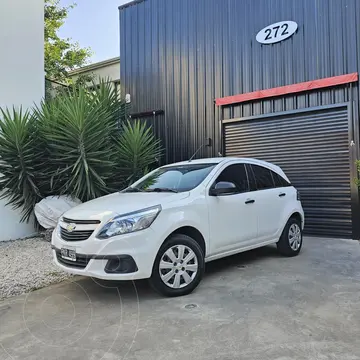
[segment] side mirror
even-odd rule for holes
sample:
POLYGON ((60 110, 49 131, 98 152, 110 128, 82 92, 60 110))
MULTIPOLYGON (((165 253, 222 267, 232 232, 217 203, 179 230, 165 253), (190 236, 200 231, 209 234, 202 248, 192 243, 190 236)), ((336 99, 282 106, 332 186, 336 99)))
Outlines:
POLYGON ((238 191, 235 184, 231 182, 219 182, 216 184, 210 190, 209 195, 212 196, 220 196, 231 195, 237 193, 238 191))

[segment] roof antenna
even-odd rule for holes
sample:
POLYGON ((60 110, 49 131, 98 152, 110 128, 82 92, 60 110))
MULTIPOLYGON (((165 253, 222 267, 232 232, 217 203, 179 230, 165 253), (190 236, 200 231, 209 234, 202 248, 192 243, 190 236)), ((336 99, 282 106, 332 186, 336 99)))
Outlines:
POLYGON ((200 150, 205 147, 208 147, 212 146, 212 140, 211 138, 207 138, 203 144, 199 147, 189 160, 190 163, 195 157, 200 150))

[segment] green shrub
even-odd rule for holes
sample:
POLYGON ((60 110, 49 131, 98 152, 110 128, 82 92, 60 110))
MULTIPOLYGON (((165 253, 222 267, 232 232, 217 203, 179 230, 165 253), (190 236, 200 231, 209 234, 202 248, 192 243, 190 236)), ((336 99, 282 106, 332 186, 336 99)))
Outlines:
POLYGON ((43 103, 41 108, 37 111, 40 133, 46 143, 46 147, 49 159, 51 162, 48 166, 53 192, 60 194, 70 194, 84 201, 92 199, 108 193, 107 181, 112 175, 112 171, 115 165, 115 148, 112 139, 116 130, 116 125, 112 113, 94 97, 89 97, 85 89, 80 89, 74 94, 67 96, 62 96, 51 102, 43 103))
POLYGON ((123 175, 124 183, 121 185, 125 186, 129 185, 136 181, 146 174, 151 168, 157 166, 157 159, 161 158, 162 150, 159 138, 155 139, 151 128, 147 127, 145 123, 141 123, 138 119, 132 122, 128 121, 123 124, 120 136, 116 142, 116 150, 117 162, 119 165, 119 173, 123 175))
POLYGON ((22 210, 22 221, 28 220, 36 203, 46 196, 67 194, 78 198, 84 202, 123 188, 139 178, 156 165, 156 159, 160 157, 162 152, 159 140, 153 135, 152 130, 140 121, 125 121, 127 110, 125 102, 119 99, 116 92, 107 81, 102 81, 96 90, 91 91, 83 87, 62 94, 49 101, 44 101, 31 112, 14 111, 3 110, 0 125, 0 188, 2 198, 7 198, 9 204, 22 210))
POLYGON ((10 204, 16 209, 20 208, 22 211, 22 216, 21 221, 28 221, 32 213, 34 204, 42 198, 42 192, 41 183, 44 177, 43 168, 43 158, 41 148, 41 144, 35 124, 35 118, 28 112, 12 109, 12 111, 8 110, 1 110, 2 120, 0 124, 0 198, 8 200, 8 204, 10 204))

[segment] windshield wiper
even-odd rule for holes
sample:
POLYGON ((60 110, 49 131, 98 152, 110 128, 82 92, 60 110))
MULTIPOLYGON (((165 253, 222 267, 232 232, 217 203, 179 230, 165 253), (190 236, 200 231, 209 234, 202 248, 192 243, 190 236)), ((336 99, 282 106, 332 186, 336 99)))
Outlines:
POLYGON ((123 192, 128 193, 139 192, 143 192, 143 190, 139 188, 135 187, 130 187, 124 190, 123 191, 123 192))
POLYGON ((149 189, 145 191, 148 192, 159 192, 157 193, 163 192, 167 192, 178 193, 178 191, 174 189, 168 188, 152 188, 154 189, 149 189))

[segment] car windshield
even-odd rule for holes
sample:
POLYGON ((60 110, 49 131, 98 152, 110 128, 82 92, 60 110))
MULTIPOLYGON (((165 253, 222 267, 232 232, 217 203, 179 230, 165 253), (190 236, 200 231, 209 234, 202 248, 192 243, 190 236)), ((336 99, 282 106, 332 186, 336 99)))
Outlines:
POLYGON ((192 190, 200 184, 217 164, 210 163, 210 164, 189 164, 184 165, 163 167, 154 172, 139 183, 131 186, 124 191, 126 192, 183 192, 192 190))

